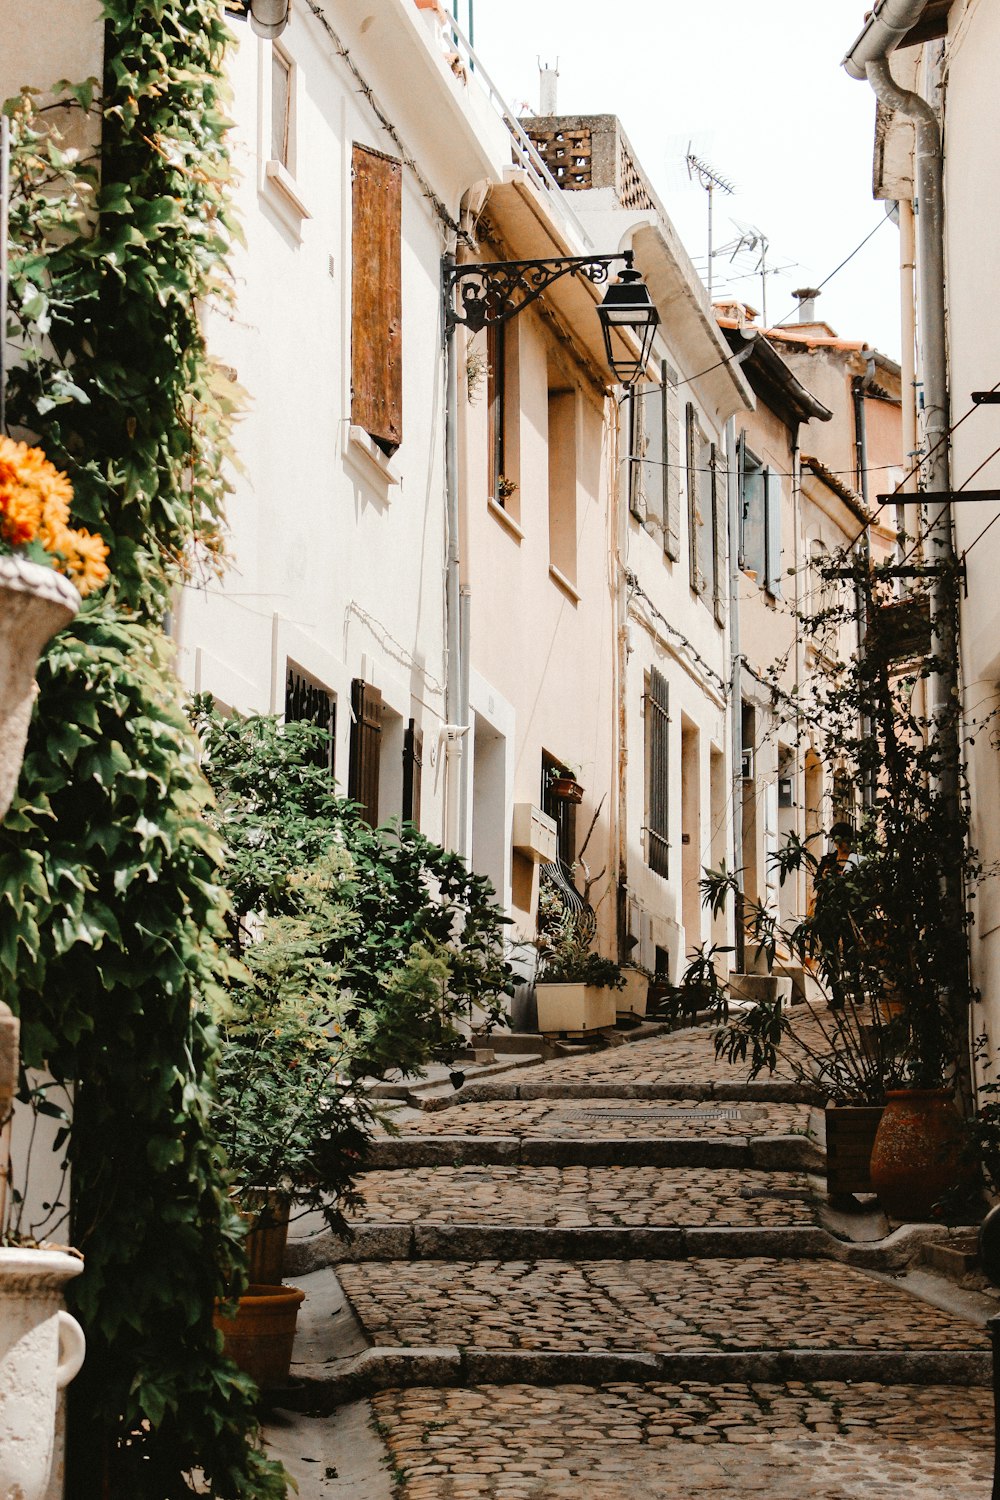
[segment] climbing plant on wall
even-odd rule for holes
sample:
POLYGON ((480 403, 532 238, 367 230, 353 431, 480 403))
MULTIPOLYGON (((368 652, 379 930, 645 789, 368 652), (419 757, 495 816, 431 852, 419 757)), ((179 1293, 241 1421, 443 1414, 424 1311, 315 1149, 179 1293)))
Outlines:
POLYGON ((0 836, 0 994, 22 1014, 25 1058, 77 1087, 68 1147, 73 1167, 72 1234, 87 1260, 71 1296, 88 1335, 88 1359, 70 1394, 69 1494, 76 1500, 164 1500, 195 1493, 254 1500, 285 1494, 284 1473, 257 1448, 253 1388, 220 1353, 211 1324, 213 1297, 240 1284, 240 1241, 208 1112, 216 1044, 207 1009, 225 976, 217 846, 201 815, 208 793, 179 707, 160 621, 179 579, 219 558, 229 420, 236 392, 207 357, 198 310, 224 294, 228 220, 223 21, 215 0, 104 0, 104 77, 12 100, 12 253, 8 321, 18 353, 7 391, 7 423, 26 430, 73 482, 77 518, 109 542, 113 598, 84 612, 47 652, 19 795, 0 836))

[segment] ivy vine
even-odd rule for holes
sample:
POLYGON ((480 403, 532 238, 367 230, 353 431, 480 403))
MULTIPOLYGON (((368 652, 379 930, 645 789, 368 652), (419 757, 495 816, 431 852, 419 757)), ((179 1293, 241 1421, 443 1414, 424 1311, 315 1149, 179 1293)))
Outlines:
POLYGON ((88 1337, 88 1359, 70 1390, 68 1493, 76 1500, 158 1500, 205 1493, 227 1500, 271 1500, 286 1493, 285 1473, 260 1450, 254 1387, 222 1354, 211 1321, 214 1298, 239 1286, 243 1253, 209 1113, 218 1044, 209 1010, 227 976, 218 844, 202 817, 207 797, 159 622, 179 581, 220 559, 230 419, 239 394, 208 357, 198 311, 227 294, 225 253, 233 230, 227 203, 225 25, 216 0, 104 0, 104 77, 56 86, 52 97, 27 91, 7 105, 13 143, 9 328, 18 351, 7 390, 7 421, 26 431, 73 480, 76 517, 110 544, 115 599, 88 608, 46 653, 18 800, 0 831, 0 994, 21 1014, 24 1059, 76 1087, 68 1147, 73 1170, 72 1234, 87 1260, 69 1295, 88 1337))

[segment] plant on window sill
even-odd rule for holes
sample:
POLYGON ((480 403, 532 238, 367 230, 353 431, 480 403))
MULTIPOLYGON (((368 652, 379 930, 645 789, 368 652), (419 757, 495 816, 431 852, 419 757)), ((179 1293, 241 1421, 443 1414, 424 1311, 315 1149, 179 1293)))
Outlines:
POLYGON ((496 488, 498 500, 502 502, 512 497, 518 491, 518 486, 517 482, 503 475, 498 476, 496 488))

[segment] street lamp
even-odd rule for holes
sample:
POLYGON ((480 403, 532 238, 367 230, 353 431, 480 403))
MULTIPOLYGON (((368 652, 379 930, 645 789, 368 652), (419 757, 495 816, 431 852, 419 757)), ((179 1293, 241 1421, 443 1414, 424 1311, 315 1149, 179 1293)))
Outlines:
POLYGON ((445 693, 448 733, 446 743, 446 842, 464 856, 467 842, 468 774, 464 759, 463 737, 469 723, 469 590, 461 581, 457 435, 457 364, 455 330, 463 326, 472 334, 512 319, 563 276, 581 274, 597 286, 608 282, 611 265, 623 261, 625 267, 617 281, 610 284, 597 313, 602 329, 607 362, 617 381, 631 387, 645 372, 659 316, 647 287, 633 265, 632 251, 514 261, 457 264, 451 254, 445 256, 442 268, 447 379, 445 422, 446 515, 447 521, 446 607, 447 659, 445 693), (631 331, 639 350, 633 355, 621 336, 631 331))
POLYGON ((456 326, 464 326, 474 333, 488 326, 507 322, 542 295, 555 281, 568 274, 582 274, 594 284, 607 283, 611 265, 618 260, 626 264, 618 280, 610 284, 604 298, 596 310, 602 329, 607 362, 619 383, 632 386, 646 370, 659 315, 640 273, 634 269, 632 251, 577 257, 557 257, 532 260, 457 264, 446 258, 444 270, 446 332, 449 340, 456 326), (634 356, 615 334, 631 332, 639 345, 634 356), (457 289, 459 306, 454 305, 457 289))

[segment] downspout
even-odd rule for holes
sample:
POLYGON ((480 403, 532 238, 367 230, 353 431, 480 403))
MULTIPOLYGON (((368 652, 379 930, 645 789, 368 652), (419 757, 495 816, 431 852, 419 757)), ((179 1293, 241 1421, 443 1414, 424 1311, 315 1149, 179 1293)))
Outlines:
MULTIPOLYGON (((865 399, 867 391, 874 382, 875 367, 874 354, 869 354, 865 376, 853 376, 851 384, 854 420, 856 459, 856 489, 860 492, 864 509, 868 511, 869 495, 867 431, 865 399)), ((859 581, 855 584, 855 608, 859 650, 863 650, 869 627, 865 593, 859 581)), ((862 786, 863 805, 867 810, 873 806, 875 794, 874 777, 869 775, 862 786)), ((870 561, 870 539, 867 524, 859 540, 859 547, 866 564, 870 561)), ((872 730, 871 716, 863 713, 861 719, 861 733, 864 738, 870 738, 872 730)))
POLYGON ((741 774, 743 750, 742 725, 742 668, 739 601, 741 568, 740 492, 738 466, 738 443, 735 418, 730 418, 726 425, 728 522, 729 526, 729 611, 731 664, 730 697, 733 804, 733 868, 738 892, 736 905, 734 939, 736 972, 745 973, 745 931, 743 917, 743 783, 741 774))
POLYGON ((449 324, 448 273, 455 262, 454 252, 444 255, 444 337, 446 361, 445 435, 446 525, 447 537, 445 595, 446 621, 446 665, 444 743, 446 775, 445 846, 464 855, 465 833, 461 818, 464 774, 462 703, 463 664, 462 655, 457 422, 457 368, 456 327, 449 324))

